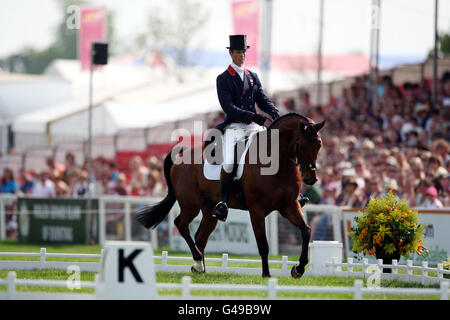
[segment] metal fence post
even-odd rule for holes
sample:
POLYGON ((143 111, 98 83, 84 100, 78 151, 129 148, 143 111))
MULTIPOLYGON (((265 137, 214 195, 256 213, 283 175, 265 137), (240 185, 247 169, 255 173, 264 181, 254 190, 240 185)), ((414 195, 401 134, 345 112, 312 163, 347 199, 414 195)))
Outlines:
POLYGON ((3 199, 3 198, 0 197, 0 240, 5 240, 6 238, 6 224, 5 207, 5 203, 3 199))
POLYGON ((130 241, 132 240, 131 233, 131 203, 127 201, 125 203, 125 212, 124 216, 125 222, 124 220, 125 235, 125 239, 126 241, 130 241))
POLYGON ((99 199, 99 239, 100 245, 105 245, 106 237, 106 222, 105 205, 105 201, 101 196, 99 199))

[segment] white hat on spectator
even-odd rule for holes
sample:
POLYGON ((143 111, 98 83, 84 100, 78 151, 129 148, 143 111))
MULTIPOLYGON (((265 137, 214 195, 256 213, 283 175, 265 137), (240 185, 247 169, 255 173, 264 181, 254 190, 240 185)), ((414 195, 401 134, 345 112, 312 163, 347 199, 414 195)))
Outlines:
POLYGON ((440 166, 436 171, 436 172, 434 176, 434 178, 439 178, 443 176, 445 176, 449 173, 448 172, 444 167, 440 166))
POLYGON ((343 161, 339 163, 336 167, 336 169, 340 170, 344 169, 348 169, 352 168, 352 164, 350 162, 346 161, 343 161))
POLYGON ((368 139, 365 139, 362 144, 362 148, 364 149, 368 149, 368 150, 376 148, 375 147, 375 146, 374 142, 368 139))
POLYGON ((386 184, 384 188, 386 189, 384 190, 393 190, 398 191, 399 187, 397 181, 394 179, 390 179, 386 184))
POLYGON ((397 167, 399 165, 398 162, 395 157, 391 156, 388 156, 386 160, 386 164, 392 166, 397 167))
POLYGON ((357 174, 354 168, 348 168, 343 170, 342 176, 357 176, 357 174))
POLYGON ((414 125, 410 123, 406 123, 402 126, 401 130, 401 134, 404 135, 412 131, 417 131, 416 125, 415 127, 414 125))

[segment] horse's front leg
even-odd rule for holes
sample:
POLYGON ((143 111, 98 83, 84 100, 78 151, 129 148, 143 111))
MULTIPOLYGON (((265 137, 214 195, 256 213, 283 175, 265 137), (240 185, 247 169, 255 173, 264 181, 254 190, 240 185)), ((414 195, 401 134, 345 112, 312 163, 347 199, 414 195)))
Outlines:
POLYGON ((203 216, 201 222, 197 231, 195 235, 195 242, 196 246, 200 251, 203 257, 202 261, 196 261, 195 265, 191 267, 191 271, 195 273, 198 272, 206 272, 205 265, 205 256, 204 251, 207 244, 208 239, 210 235, 214 230, 217 224, 218 220, 217 218, 212 217, 212 211, 215 204, 204 204, 201 209, 203 216))
POLYGON ((292 277, 297 278, 301 277, 305 271, 305 267, 308 263, 308 257, 309 243, 311 235, 311 229, 307 223, 302 212, 300 203, 295 199, 284 211, 283 209, 280 213, 286 218, 294 225, 300 229, 302 238, 302 247, 301 254, 299 260, 299 265, 294 266, 291 271, 292 277))
POLYGON ((262 260, 262 277, 271 277, 269 269, 268 260, 269 246, 267 240, 265 226, 265 211, 258 207, 254 207, 249 210, 252 226, 256 240, 258 248, 258 250, 262 260))

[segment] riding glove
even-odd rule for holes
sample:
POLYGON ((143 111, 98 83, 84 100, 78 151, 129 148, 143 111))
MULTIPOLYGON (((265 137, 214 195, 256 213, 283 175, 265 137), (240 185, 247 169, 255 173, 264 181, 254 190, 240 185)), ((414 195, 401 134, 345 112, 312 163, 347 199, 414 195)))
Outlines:
POLYGON ((265 117, 260 115, 256 113, 255 113, 252 118, 253 121, 258 124, 262 126, 263 126, 266 120, 266 118, 265 117))

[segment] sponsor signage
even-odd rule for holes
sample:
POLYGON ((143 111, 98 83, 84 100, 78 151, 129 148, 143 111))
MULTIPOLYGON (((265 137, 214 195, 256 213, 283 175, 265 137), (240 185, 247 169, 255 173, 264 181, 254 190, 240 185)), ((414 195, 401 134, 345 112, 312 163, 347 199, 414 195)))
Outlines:
MULTIPOLYGON (((81 244, 98 243, 98 215, 90 214, 92 215, 85 214, 87 207, 87 199, 41 198, 18 198, 19 241, 25 243, 77 243, 81 244)), ((92 210, 98 210, 98 199, 91 199, 92 210)))
POLYGON ((81 65, 82 70, 87 70, 90 68, 91 56, 91 47, 93 42, 106 40, 106 10, 102 7, 81 7, 81 27, 79 31, 78 46, 78 54, 81 65))
POLYGON ((245 64, 248 66, 257 66, 259 62, 259 0, 234 0, 232 3, 232 13, 234 30, 234 34, 247 34, 247 44, 251 47, 246 53, 246 57, 245 64))

